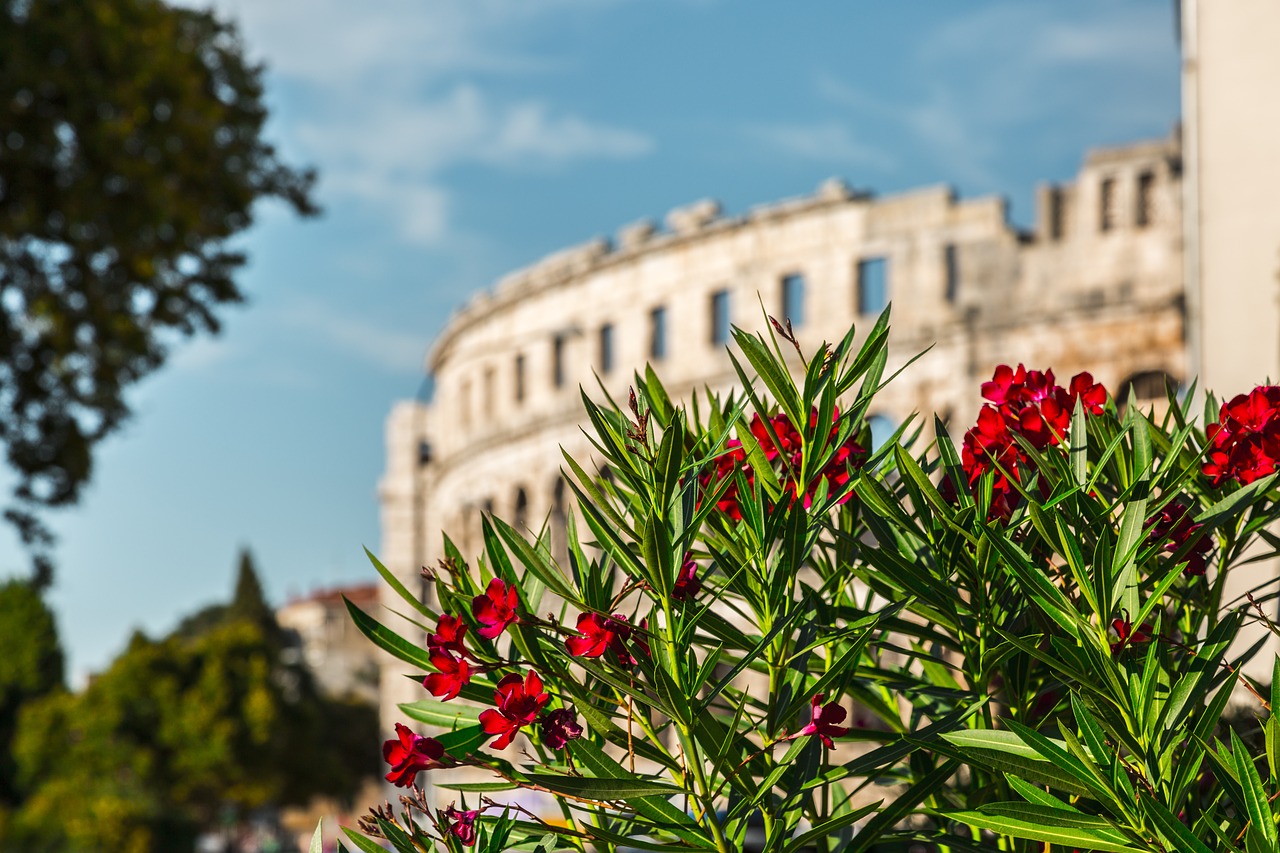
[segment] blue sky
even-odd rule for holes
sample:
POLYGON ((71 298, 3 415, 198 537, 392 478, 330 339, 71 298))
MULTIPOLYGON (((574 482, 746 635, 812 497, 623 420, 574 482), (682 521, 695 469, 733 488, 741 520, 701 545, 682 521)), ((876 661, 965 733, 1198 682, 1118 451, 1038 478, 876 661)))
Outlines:
MULTIPOLYGON (((809 192, 832 174, 883 193, 924 184, 950 183, 966 196, 1005 193, 1015 221, 1026 225, 1035 182, 1069 178, 1087 147, 1167 134, 1178 116, 1178 62, 1171 0, 1019 0, 1015 2, 676 0, 221 0, 216 7, 239 21, 250 53, 268 64, 269 134, 292 161, 318 166, 324 218, 302 222, 268 205, 243 241, 252 261, 240 278, 251 301, 226 313, 223 335, 178 345, 170 365, 135 389, 133 422, 101 448, 93 484, 79 507, 55 516, 60 569, 53 597, 77 681, 118 654, 132 630, 165 631, 184 613, 229 594, 238 548, 253 548, 269 595, 277 601, 322 585, 370 578, 360 546, 378 547, 376 484, 382 468, 382 421, 394 400, 415 395, 422 378, 422 355, 453 307, 503 273, 553 251, 704 196, 719 198, 729 210, 809 192)), ((7 533, 0 540, 0 570, 19 571, 25 559, 7 533)))

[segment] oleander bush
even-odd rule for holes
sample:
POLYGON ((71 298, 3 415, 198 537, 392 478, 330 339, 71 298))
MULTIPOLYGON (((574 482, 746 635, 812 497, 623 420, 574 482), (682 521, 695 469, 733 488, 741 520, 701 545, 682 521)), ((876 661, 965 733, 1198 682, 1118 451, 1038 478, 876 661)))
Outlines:
POLYGON ((372 640, 402 660, 423 689, 384 748, 388 782, 406 789, 398 804, 377 808, 346 834, 360 851, 484 850, 1051 851, 1271 851, 1278 848, 1280 725, 1268 715, 1280 677, 1265 688, 1241 672, 1263 644, 1236 642, 1244 624, 1263 622, 1276 597, 1258 560, 1276 552, 1280 388, 1265 387, 1204 410, 1207 431, 1196 425, 1191 393, 1149 411, 1111 396, 1086 373, 1060 384, 1052 372, 1001 367, 975 392, 985 400, 976 424, 955 441, 944 423, 909 421, 876 447, 867 420, 886 378, 888 313, 871 330, 807 354, 776 321, 767 335, 733 333, 742 391, 674 403, 652 370, 639 377, 625 405, 582 396, 594 443, 593 462, 566 457, 565 474, 577 500, 565 533, 531 532, 485 517, 482 554, 463 554, 448 540, 426 604, 376 562, 426 639, 401 637, 352 606, 352 618, 372 640), (551 795, 560 814, 535 813, 517 802, 518 788, 551 795))

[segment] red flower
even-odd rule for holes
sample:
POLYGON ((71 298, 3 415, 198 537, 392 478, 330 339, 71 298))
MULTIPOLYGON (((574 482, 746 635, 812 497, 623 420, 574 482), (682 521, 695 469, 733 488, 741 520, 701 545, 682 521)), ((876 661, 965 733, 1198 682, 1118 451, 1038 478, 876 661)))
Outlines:
POLYGON ((1203 471, 1217 487, 1229 479, 1246 484, 1274 473, 1280 460, 1280 386, 1259 386, 1246 395, 1239 395, 1221 406, 1218 423, 1210 424, 1206 431, 1208 443, 1203 471))
POLYGON ((836 701, 822 705, 824 694, 816 694, 811 700, 811 721, 798 732, 794 737, 817 735, 827 748, 835 748, 831 738, 844 736, 848 731, 848 727, 839 724, 846 718, 846 710, 836 701))
MULTIPOLYGON (((775 443, 765 422, 757 412, 750 423, 750 430, 767 458, 771 463, 781 455, 786 463, 798 464, 802 438, 785 414, 779 413, 769 418, 769 424, 779 440, 775 443)), ((816 410, 812 416, 816 419, 816 410)))
POLYGON ((1162 550, 1171 555, 1176 552, 1187 542, 1194 542, 1193 547, 1182 557, 1186 562, 1183 573, 1188 576, 1203 576, 1207 569, 1207 556, 1213 546, 1212 540, 1201 532, 1204 525, 1193 524, 1194 510, 1183 503, 1176 501, 1165 506, 1159 514, 1147 520, 1148 535, 1146 540, 1148 544, 1163 543, 1162 550))
POLYGON ((462 619, 445 613, 439 618, 436 632, 428 635, 427 640, 428 650, 432 652, 441 651, 451 652, 463 657, 468 654, 464 644, 465 635, 468 627, 462 619))
POLYGON ((1106 389, 1100 384, 1096 384, 1091 374, 1086 371, 1073 376, 1068 389, 1069 410, 1073 412, 1077 399, 1083 402, 1083 410, 1088 414, 1095 415, 1101 414, 1106 401, 1106 389))
POLYGON ((1113 656, 1123 650, 1126 646, 1144 644, 1151 639, 1151 626, 1145 623, 1135 630, 1129 618, 1115 618, 1112 623, 1112 628, 1119 639, 1111 644, 1111 652, 1113 656))
POLYGON ((550 701, 551 696, 543 691, 543 684, 536 671, 530 670, 524 679, 514 673, 506 676, 498 682, 495 692, 496 709, 487 709, 479 714, 479 720, 486 734, 498 736, 490 745, 497 749, 505 749, 510 744, 521 727, 533 724, 544 706, 550 701))
POLYGON ((463 846, 473 846, 477 839, 477 834, 474 824, 479 814, 479 810, 473 810, 461 811, 452 805, 443 811, 439 812, 442 834, 452 834, 463 846))
POLYGON ((424 678, 423 686, 434 695, 446 701, 456 697, 464 686, 471 682, 471 669, 469 664, 464 658, 456 658, 442 648, 430 654, 430 662, 439 672, 429 674, 424 678))
POLYGON ((435 739, 417 735, 404 725, 398 723, 394 726, 398 737, 385 742, 383 746, 384 760, 389 764, 391 769, 386 775, 386 780, 400 787, 408 787, 414 783, 417 773, 440 766, 440 761, 444 754, 444 747, 435 739))
POLYGON ((692 556, 692 552, 686 552, 683 562, 671 594, 672 599, 678 601, 694 600, 700 591, 702 585, 696 574, 697 570, 697 565, 692 556))
POLYGON ((577 721, 574 713, 570 709, 562 708, 549 713, 542 718, 541 724, 542 740, 550 748, 558 750, 564 748, 568 741, 580 738, 583 733, 583 728, 577 721))
POLYGON ((741 520, 742 516, 738 500, 738 485, 733 479, 736 471, 741 468, 748 482, 753 482, 753 473, 751 467, 746 464, 746 455, 739 440, 733 439, 726 442, 726 450, 714 459, 714 469, 699 476, 700 489, 705 492, 714 484, 727 480, 732 480, 717 502, 717 508, 732 520, 741 520))
POLYGON ((489 584, 485 593, 474 598, 472 605, 473 616, 480 626, 476 632, 483 638, 492 639, 498 636, 510 625, 518 621, 516 610, 518 603, 518 596, 514 585, 509 587, 500 578, 494 578, 489 584))
POLYGON ((568 652, 575 657, 600 658, 607 651, 612 650, 624 666, 631 666, 635 662, 627 648, 626 641, 631 637, 632 629, 625 616, 618 614, 606 618, 594 613, 583 613, 578 617, 577 628, 579 636, 566 638, 565 644, 568 652))

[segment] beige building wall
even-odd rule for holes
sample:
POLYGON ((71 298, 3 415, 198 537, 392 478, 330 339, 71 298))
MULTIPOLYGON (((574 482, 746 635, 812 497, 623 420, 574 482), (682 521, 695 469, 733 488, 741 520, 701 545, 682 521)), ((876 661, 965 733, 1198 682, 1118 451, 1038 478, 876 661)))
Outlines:
MULTIPOLYGON (((1223 401, 1265 382, 1280 382, 1280 96, 1280 3, 1275 0, 1182 0, 1184 134, 1186 147, 1186 267, 1192 359, 1203 386, 1223 401)), ((1239 571, 1228 586, 1228 598, 1235 598, 1280 571, 1280 563, 1274 560, 1239 571)), ((1273 642, 1256 657, 1247 673, 1264 682, 1271 680, 1272 653, 1280 652, 1280 643, 1273 642)), ((1267 633, 1257 624, 1245 628, 1242 646, 1267 633)))
POLYGON ((1184 62, 1183 95, 1188 148, 1189 284, 1195 284, 1199 313, 1199 372, 1206 388, 1227 399, 1269 379, 1280 382, 1280 95, 1280 3, 1275 0, 1185 0, 1182 7, 1184 62))

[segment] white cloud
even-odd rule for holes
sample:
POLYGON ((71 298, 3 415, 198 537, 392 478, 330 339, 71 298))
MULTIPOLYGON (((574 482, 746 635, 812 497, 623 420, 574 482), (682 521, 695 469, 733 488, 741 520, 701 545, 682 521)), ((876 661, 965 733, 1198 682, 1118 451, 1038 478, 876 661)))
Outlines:
POLYGON ((828 121, 808 124, 798 123, 754 126, 747 130, 750 134, 771 147, 791 156, 807 160, 840 165, 857 165, 892 168, 894 164, 893 158, 885 152, 859 141, 847 127, 837 122, 828 121))
POLYGON ((321 345, 346 352, 373 366, 392 372, 413 372, 419 369, 425 353, 423 337, 420 330, 409 331, 391 328, 347 312, 340 311, 322 302, 309 300, 294 302, 279 312, 279 323, 311 334, 321 345))
POLYGON ((558 64, 530 52, 524 44, 539 27, 552 26, 561 15, 582 14, 612 6, 612 0, 385 0, 371 5, 341 0, 217 0, 218 10, 237 19, 253 54, 264 58, 273 77, 300 91, 305 106, 283 132, 287 146, 320 167, 322 198, 331 205, 351 199, 370 206, 392 221, 405 241, 431 244, 451 237, 451 194, 445 172, 464 163, 518 171, 565 165, 584 159, 627 159, 646 155, 655 147, 651 137, 634 130, 610 126, 550 105, 539 98, 498 96, 504 81, 550 73, 558 64))
POLYGON ((326 165, 321 191, 362 200, 393 212, 402 236, 413 242, 431 243, 445 238, 449 229, 450 195, 440 180, 443 173, 454 166, 473 163, 515 170, 561 165, 585 158, 625 159, 644 155, 653 149, 653 140, 636 132, 597 124, 573 115, 557 114, 542 102, 503 103, 470 84, 457 84, 446 95, 424 103, 392 103, 381 99, 353 105, 348 127, 336 130, 328 120, 307 121, 295 130, 299 141, 326 165))

